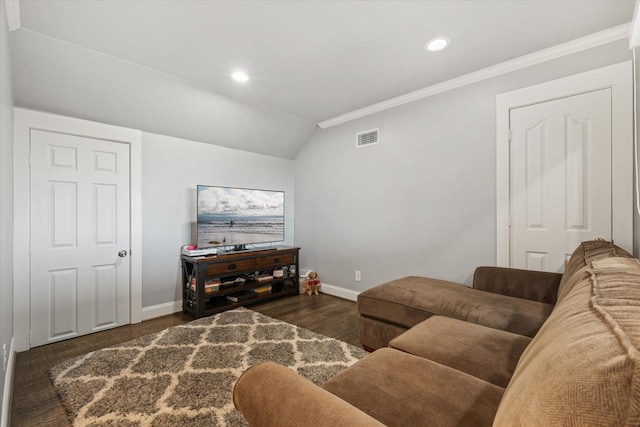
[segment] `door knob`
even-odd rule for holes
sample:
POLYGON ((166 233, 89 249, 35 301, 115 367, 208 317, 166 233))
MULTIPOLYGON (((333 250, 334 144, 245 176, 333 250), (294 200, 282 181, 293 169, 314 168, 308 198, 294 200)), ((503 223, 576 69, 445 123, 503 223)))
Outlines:
POLYGON ((118 252, 118 256, 121 257, 125 257, 127 256, 127 252, 126 250, 122 250, 118 252))

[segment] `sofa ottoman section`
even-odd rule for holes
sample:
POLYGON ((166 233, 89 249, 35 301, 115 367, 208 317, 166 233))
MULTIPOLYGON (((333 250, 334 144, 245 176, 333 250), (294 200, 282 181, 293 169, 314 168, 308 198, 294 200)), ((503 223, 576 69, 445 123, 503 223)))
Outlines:
MULTIPOLYGON (((439 315, 465 321, 530 337, 534 336, 553 309, 554 305, 482 291, 452 282, 422 277, 410 276, 380 285, 363 292, 358 296, 357 305, 360 316, 360 322, 366 322, 365 318, 374 319, 393 325, 408 329, 434 315, 439 315)), ((389 343, 372 342, 366 341, 368 335, 361 336, 362 345, 375 350, 389 343)), ((360 330, 364 329, 361 324, 360 330)))
POLYGON ((390 347, 424 358, 434 361, 474 376, 501 387, 507 386, 516 367, 519 358, 531 341, 531 338, 455 319, 438 316, 433 316, 410 329, 389 342, 390 347))

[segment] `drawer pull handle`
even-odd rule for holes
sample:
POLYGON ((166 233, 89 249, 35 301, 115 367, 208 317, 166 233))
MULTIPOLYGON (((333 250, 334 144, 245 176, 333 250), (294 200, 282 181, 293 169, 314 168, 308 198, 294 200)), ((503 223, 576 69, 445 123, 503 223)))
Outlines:
POLYGON ((228 266, 228 270, 235 270, 237 266, 235 265, 237 264, 229 264, 228 266))

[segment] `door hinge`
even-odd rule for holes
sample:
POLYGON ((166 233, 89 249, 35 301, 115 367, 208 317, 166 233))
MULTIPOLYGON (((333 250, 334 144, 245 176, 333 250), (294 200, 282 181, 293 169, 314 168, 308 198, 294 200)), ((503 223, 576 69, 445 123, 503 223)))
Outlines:
POLYGON ((511 141, 512 135, 511 129, 508 129, 507 136, 509 142, 511 141))

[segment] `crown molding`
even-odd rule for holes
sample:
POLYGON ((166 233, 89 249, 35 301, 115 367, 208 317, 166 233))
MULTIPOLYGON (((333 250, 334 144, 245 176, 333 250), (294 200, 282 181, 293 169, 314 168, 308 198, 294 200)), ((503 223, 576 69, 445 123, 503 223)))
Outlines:
POLYGON ((20 9, 19 0, 5 0, 5 8, 7 15, 8 30, 13 31, 17 30, 21 28, 20 9))
POLYGON ((549 61, 592 48, 629 37, 631 26, 630 22, 561 44, 510 60, 442 82, 384 101, 320 122, 316 125, 323 129, 338 125, 347 122, 382 111, 393 108, 438 94, 488 79, 549 61))

